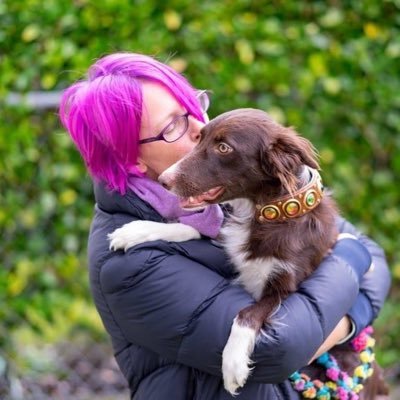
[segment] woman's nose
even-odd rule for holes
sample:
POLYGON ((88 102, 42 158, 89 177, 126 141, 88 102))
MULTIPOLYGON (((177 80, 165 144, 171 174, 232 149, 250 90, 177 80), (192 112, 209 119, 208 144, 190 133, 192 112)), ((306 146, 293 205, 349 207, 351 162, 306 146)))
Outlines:
POLYGON ((203 128, 205 124, 202 122, 191 116, 190 119, 191 119, 190 124, 190 132, 189 132, 191 140, 197 142, 199 141, 201 136, 200 132, 202 128, 203 128))

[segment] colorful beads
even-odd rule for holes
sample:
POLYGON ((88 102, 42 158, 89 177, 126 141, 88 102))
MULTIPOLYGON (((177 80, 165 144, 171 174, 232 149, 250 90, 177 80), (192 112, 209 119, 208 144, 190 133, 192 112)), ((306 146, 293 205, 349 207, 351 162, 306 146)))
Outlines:
POLYGON ((353 376, 349 376, 346 372, 341 370, 335 358, 328 353, 324 353, 315 362, 325 368, 325 374, 329 380, 325 382, 316 379, 312 381, 309 376, 303 373, 296 372, 291 375, 290 380, 295 390, 302 393, 302 397, 308 399, 329 400, 333 399, 342 400, 359 400, 359 394, 363 388, 362 382, 373 374, 373 370, 371 364, 375 357, 373 350, 376 341, 370 336, 373 332, 372 327, 367 327, 351 342, 353 349, 359 353, 360 360, 361 364, 355 368, 353 376))
POLYGON ((358 393, 365 387, 361 384, 357 384, 354 388, 353 391, 356 393, 358 393))
POLYGON ((326 371, 326 376, 330 379, 334 381, 337 381, 339 377, 340 370, 339 370, 335 368, 328 368, 326 371))
POLYGON ((331 381, 327 381, 325 384, 329 390, 330 389, 331 391, 335 391, 337 388, 337 384, 331 381))
POLYGON ((342 387, 339 387, 337 390, 336 395, 338 400, 348 400, 348 393, 346 389, 342 387))
POLYGON ((331 395, 329 391, 329 388, 325 387, 322 387, 318 390, 317 395, 317 399, 322 400, 329 400, 331 399, 331 395))
POLYGON ((374 361, 374 353, 371 352, 367 350, 360 352, 360 360, 364 363, 372 363, 370 362, 374 361))
POLYGON ((318 364, 325 363, 329 362, 330 356, 328 352, 324 353, 317 359, 318 364))
POLYGON ((363 334, 363 332, 361 332, 357 337, 352 340, 352 346, 355 351, 360 352, 366 348, 367 346, 367 339, 368 339, 367 335, 363 334))
POLYGON ((359 377, 363 379, 364 379, 368 376, 366 376, 366 372, 363 365, 361 365, 357 367, 354 372, 355 376, 359 377))
POLYGON ((305 398, 312 399, 316 398, 316 391, 315 387, 311 387, 302 392, 303 397, 305 398))
POLYGON ((294 386, 297 391, 303 391, 305 386, 305 382, 304 380, 300 380, 296 382, 295 382, 294 386))

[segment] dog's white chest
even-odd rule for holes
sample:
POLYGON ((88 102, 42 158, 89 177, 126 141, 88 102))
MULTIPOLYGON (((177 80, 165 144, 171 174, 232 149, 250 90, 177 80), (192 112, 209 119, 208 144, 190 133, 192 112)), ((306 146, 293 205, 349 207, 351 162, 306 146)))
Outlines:
POLYGON ((274 272, 280 269, 279 260, 272 258, 259 258, 249 261, 243 261, 238 264, 234 262, 239 274, 237 281, 244 286, 247 291, 253 295, 254 299, 259 300, 262 296, 266 283, 274 272))
POLYGON ((289 266, 281 260, 271 257, 261 257, 249 260, 247 258, 248 254, 246 250, 246 246, 250 237, 250 228, 251 220, 254 215, 254 209, 251 202, 245 199, 241 199, 231 202, 234 209, 234 218, 222 228, 221 233, 223 237, 224 246, 231 260, 239 274, 237 280, 257 301, 261 298, 266 283, 273 273, 280 271, 283 269, 288 269, 289 266))

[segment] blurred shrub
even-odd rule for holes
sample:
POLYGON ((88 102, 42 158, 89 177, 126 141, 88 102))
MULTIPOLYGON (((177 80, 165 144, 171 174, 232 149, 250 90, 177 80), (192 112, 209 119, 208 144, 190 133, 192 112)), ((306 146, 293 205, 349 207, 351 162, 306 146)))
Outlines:
MULTIPOLYGON (((0 2, 0 99, 4 99, 9 91, 60 90, 80 78, 91 63, 100 56, 115 51, 134 51, 153 55, 182 72, 199 88, 209 88, 214 91, 211 116, 236 107, 254 107, 264 109, 281 122, 292 125, 319 148, 325 182, 332 188, 344 215, 381 244, 388 254, 396 285, 400 278, 400 251, 397 238, 400 227, 398 179, 400 175, 400 85, 398 77, 400 57, 400 4, 399 0, 325 1, 302 2, 296 1, 205 0, 195 4, 186 0, 156 1, 101 0, 47 1, 45 8, 40 0, 8 1, 0 2)), ((0 297, 8 306, 0 310, 0 317, 6 329, 21 339, 36 332, 43 340, 55 340, 72 329, 88 329, 97 336, 103 332, 91 304, 87 289, 85 250, 93 203, 90 181, 69 139, 59 126, 56 113, 40 113, 23 108, 6 108, 3 103, 0 130, 0 191, 2 205, 0 212, 1 245, 0 297)), ((391 298, 378 323, 379 331, 384 338, 380 358, 387 365, 400 357, 399 337, 400 323, 394 303, 400 294, 394 287, 391 298)))

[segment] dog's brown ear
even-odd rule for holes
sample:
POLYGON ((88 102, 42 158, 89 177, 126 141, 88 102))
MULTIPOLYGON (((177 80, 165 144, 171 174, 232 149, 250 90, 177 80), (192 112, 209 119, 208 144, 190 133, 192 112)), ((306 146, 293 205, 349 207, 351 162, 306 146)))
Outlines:
POLYGON ((305 165, 315 169, 320 169, 317 159, 317 154, 315 149, 311 143, 306 139, 297 135, 293 129, 289 128, 284 128, 263 151, 263 155, 262 162, 264 171, 270 176, 279 179, 284 188, 290 193, 294 192, 296 188, 296 174, 300 166, 305 165))

